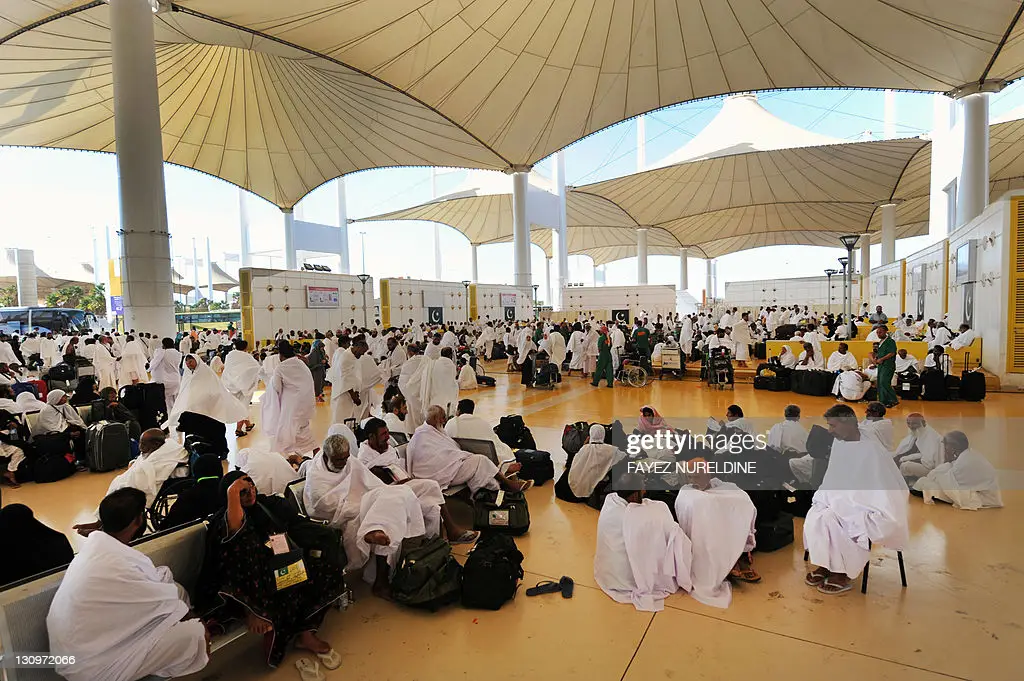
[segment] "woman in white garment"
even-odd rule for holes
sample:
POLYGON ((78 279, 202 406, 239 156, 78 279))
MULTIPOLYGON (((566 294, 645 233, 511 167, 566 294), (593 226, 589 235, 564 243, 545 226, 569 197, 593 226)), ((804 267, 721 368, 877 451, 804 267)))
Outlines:
MULTIPOLYGON (((247 350, 248 346, 247 341, 241 338, 237 338, 233 341, 234 349, 228 353, 224 363, 224 370, 221 376, 222 385, 247 409, 251 404, 253 395, 258 384, 260 373, 262 368, 259 363, 247 350)), ((236 423, 235 437, 242 437, 253 429, 254 425, 248 418, 248 413, 245 418, 236 423)))
MULTIPOLYGON (((79 462, 84 459, 86 444, 86 426, 76 408, 70 405, 65 391, 57 389, 49 392, 46 399, 46 405, 41 408, 35 421, 31 428, 31 434, 34 436, 64 433, 68 436, 79 462)), ((16 403, 20 404, 21 400, 17 398, 16 403)))
POLYGON ((152 381, 163 385, 167 413, 170 414, 180 388, 181 378, 180 369, 183 357, 175 348, 173 340, 169 338, 162 338, 161 347, 154 351, 150 361, 150 366, 152 381))
POLYGON ((596 369, 598 353, 598 345, 599 333, 597 329, 588 325, 586 337, 584 343, 584 353, 585 357, 584 364, 584 376, 590 376, 596 369))
POLYGON ((583 372, 585 359, 585 335, 581 324, 578 321, 573 327, 573 331, 570 336, 567 348, 568 352, 572 353, 569 368, 569 374, 576 369, 583 372))
POLYGON ((282 340, 277 343, 280 360, 261 400, 261 426, 271 443, 271 450, 285 454, 309 452, 316 444, 310 431, 310 422, 315 412, 315 401, 313 377, 306 363, 296 356, 292 346, 288 341, 282 340))
POLYGON ((149 378, 146 369, 147 360, 143 344, 132 336, 128 336, 120 358, 119 373, 119 381, 122 386, 145 382, 149 378))
POLYGON ((184 365, 185 369, 179 392, 172 409, 168 416, 167 427, 176 431, 180 416, 186 412, 196 413, 225 424, 234 423, 246 417, 247 408, 228 392, 212 369, 193 354, 185 356, 184 365))
POLYGON ((564 495, 558 497, 566 501, 579 502, 586 501, 594 491, 598 484, 612 470, 613 466, 624 458, 624 453, 613 445, 604 443, 606 435, 604 426, 594 423, 590 428, 588 439, 573 458, 567 476, 568 485, 574 498, 564 495))

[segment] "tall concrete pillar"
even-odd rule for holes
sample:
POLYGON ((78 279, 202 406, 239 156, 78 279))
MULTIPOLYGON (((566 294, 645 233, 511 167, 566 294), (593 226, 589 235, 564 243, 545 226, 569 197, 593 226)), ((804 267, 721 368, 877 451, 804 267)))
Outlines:
POLYGON ((478 244, 471 244, 471 279, 473 283, 479 283, 478 270, 478 244))
POLYGON ((351 274, 347 204, 345 181, 345 177, 340 177, 337 181, 338 218, 339 232, 339 266, 338 271, 342 274, 351 274))
POLYGON ((648 228, 637 228, 637 263, 638 285, 647 285, 648 281, 648 228))
MULTIPOLYGON (((861 278, 859 291, 861 302, 869 302, 870 296, 870 273, 871 269, 870 254, 870 239, 865 234, 860 250, 860 262, 861 278)), ((899 302, 902 308, 903 301, 899 302)))
POLYGON ((713 261, 709 258, 705 258, 706 272, 706 278, 705 287, 706 297, 709 303, 714 298, 713 277, 713 261))
POLYGON ((957 227, 965 224, 981 214, 988 204, 989 190, 989 93, 982 92, 961 97, 964 123, 963 127, 964 137, 962 165, 957 187, 957 227))
POLYGON ((39 305, 39 298, 36 267, 34 261, 34 251, 25 249, 15 249, 16 285, 17 289, 18 305, 27 307, 39 305))
POLYGON ((556 309, 562 309, 561 296, 569 280, 568 261, 567 232, 567 191, 565 169, 564 153, 560 151, 555 154, 555 182, 558 199, 558 226, 556 230, 557 266, 558 277, 554 297, 552 303, 556 309))
POLYGON ((168 229, 163 166, 161 125, 157 84, 153 10, 148 0, 109 0, 116 153, 117 158, 121 227, 122 281, 126 328, 144 329, 162 336, 172 335, 175 330, 170 245, 168 229))
POLYGON ((685 246, 679 249, 680 265, 680 276, 679 291, 686 291, 688 287, 688 250, 685 246))
POLYGON ((514 255, 514 278, 516 287, 532 287, 530 249, 530 230, 527 213, 528 176, 531 168, 527 166, 517 166, 512 169, 513 189, 513 233, 514 255))
POLYGON ((245 190, 238 188, 239 212, 240 238, 240 255, 241 267, 252 267, 250 232, 250 223, 245 190))
POLYGON ((284 246, 285 270, 295 270, 298 268, 297 261, 297 255, 294 244, 295 216, 292 209, 283 209, 284 225, 284 246))
POLYGON ((895 261, 895 245, 897 225, 896 215, 897 203, 886 203, 881 206, 882 227, 881 234, 881 264, 886 265, 895 261))

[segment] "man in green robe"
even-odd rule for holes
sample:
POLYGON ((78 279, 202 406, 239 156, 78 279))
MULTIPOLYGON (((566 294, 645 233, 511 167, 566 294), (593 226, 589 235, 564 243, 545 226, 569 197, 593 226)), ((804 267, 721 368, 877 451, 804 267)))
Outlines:
POLYGON ((613 366, 611 349, 612 343, 608 327, 604 325, 601 326, 597 343, 598 349, 598 356, 597 365, 593 375, 592 385, 596 387, 599 386, 601 378, 607 378, 607 387, 613 388, 613 366))
POLYGON ((892 385, 892 381, 895 373, 895 359, 897 352, 897 346, 893 337, 889 335, 885 326, 879 326, 876 332, 880 339, 879 345, 876 354, 876 362, 878 366, 877 387, 878 401, 888 408, 895 406, 898 402, 897 395, 892 385))

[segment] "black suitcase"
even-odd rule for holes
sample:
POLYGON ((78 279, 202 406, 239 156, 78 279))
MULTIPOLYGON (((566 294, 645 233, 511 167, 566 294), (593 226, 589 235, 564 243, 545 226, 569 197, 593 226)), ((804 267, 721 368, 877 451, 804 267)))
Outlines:
POLYGON ((491 361, 504 359, 508 359, 504 345, 500 343, 495 343, 492 348, 492 352, 491 361))
POLYGON ((550 453, 531 449, 521 449, 515 452, 516 459, 521 465, 521 469, 517 475, 520 479, 533 481, 536 486, 542 486, 546 481, 554 479, 554 468, 550 453))
POLYGON ((920 376, 914 373, 906 373, 897 376, 896 392, 901 400, 916 400, 921 398, 921 392, 922 388, 920 376))
POLYGON ((32 476, 36 483, 47 483, 54 482, 67 478, 76 472, 75 457, 69 437, 63 433, 53 434, 39 435, 33 437, 33 445, 35 449, 35 455, 33 462, 32 476))
POLYGON ((780 512, 774 519, 762 521, 759 515, 755 523, 755 552, 772 552, 794 543, 794 527, 793 516, 788 513, 780 512))
POLYGON ((790 340, 794 335, 797 329, 796 324, 785 324, 777 327, 775 331, 775 340, 790 340))
POLYGON ((956 400, 960 399, 961 378, 953 375, 947 375, 945 378, 945 384, 948 400, 956 400))
POLYGON ((946 383, 946 377, 941 370, 927 370, 921 374, 921 399, 928 401, 944 401, 948 399, 948 395, 946 383))
POLYGON ((754 358, 763 360, 767 358, 767 351, 765 342, 759 342, 754 344, 754 358))
POLYGON ((473 496, 474 518, 474 529, 484 531, 490 531, 517 536, 527 533, 530 525, 530 517, 527 501, 524 494, 520 492, 495 492, 491 490, 481 489, 473 496))
POLYGON ((128 466, 131 458, 131 446, 127 426, 121 423, 101 421, 88 427, 87 435, 86 458, 89 469, 93 472, 107 472, 128 466))
MULTIPOLYGON (((959 390, 959 395, 960 399, 970 401, 981 401, 985 399, 986 393, 986 387, 984 374, 981 371, 966 369, 962 372, 959 390)), ((970 363, 970 353, 965 353, 964 363, 967 368, 970 363)))
POLYGON ((793 372, 791 376, 792 391, 801 394, 812 396, 828 396, 832 394, 832 390, 835 384, 836 373, 819 370, 802 370, 793 372))
POLYGON ((47 374, 47 380, 60 381, 67 383, 75 379, 77 374, 75 368, 65 363, 60 363, 50 368, 47 374))

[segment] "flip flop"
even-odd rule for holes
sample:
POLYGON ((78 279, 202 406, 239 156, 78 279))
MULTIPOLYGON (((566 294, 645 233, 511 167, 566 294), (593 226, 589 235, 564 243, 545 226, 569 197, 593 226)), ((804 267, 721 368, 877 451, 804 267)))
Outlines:
POLYGON ((299 673, 302 681, 325 681, 326 677, 319 669, 319 664, 304 657, 299 659, 295 662, 295 666, 299 673))
POLYGON ((545 594, 558 592, 562 590, 560 583, 548 580, 539 583, 533 587, 526 589, 526 596, 535 596, 545 594))
POLYGON ((568 599, 572 598, 574 589, 574 581, 569 576, 562 576, 558 583, 563 598, 568 599))
POLYGON ((852 590, 853 586, 853 581, 848 582, 844 585, 838 585, 830 582, 826 579, 817 587, 817 591, 827 595, 838 595, 846 592, 852 590))
POLYGON ((480 535, 480 531, 466 530, 462 534, 455 538, 449 539, 449 543, 454 545, 457 544, 470 544, 476 542, 480 535))
POLYGON ((824 583, 828 577, 825 574, 813 573, 808 573, 805 577, 805 582, 808 586, 817 587, 824 583))
POLYGON ((341 656, 335 649, 331 648, 327 653, 322 654, 318 653, 317 657, 322 665, 329 670, 335 670, 341 666, 342 662, 341 656))
POLYGON ((740 569, 734 568, 730 572, 729 577, 738 581, 749 583, 759 583, 761 579, 760 575, 751 568, 740 569))

